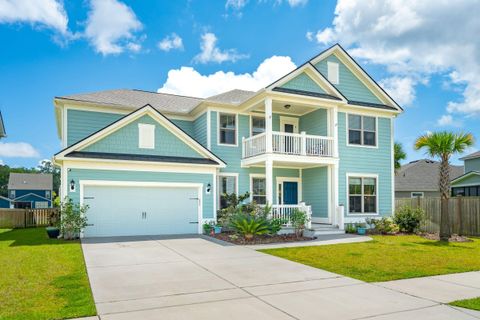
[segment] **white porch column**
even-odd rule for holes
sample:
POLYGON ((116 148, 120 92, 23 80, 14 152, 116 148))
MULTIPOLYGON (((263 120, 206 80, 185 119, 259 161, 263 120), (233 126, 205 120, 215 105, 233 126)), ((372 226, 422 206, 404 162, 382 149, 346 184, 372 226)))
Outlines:
POLYGON ((272 153, 272 103, 272 99, 270 98, 266 98, 265 101, 265 122, 266 142, 266 153, 268 154, 272 153))
POLYGON ((273 162, 272 160, 268 158, 265 162, 265 174, 266 180, 265 178, 266 184, 266 198, 267 204, 273 205, 273 162))
POLYGON ((331 208, 334 219, 332 219, 337 226, 338 224, 338 226, 340 230, 344 230, 344 217, 342 216, 343 217, 338 216, 339 196, 339 164, 337 163, 332 166, 331 167, 331 178, 332 176, 331 183, 331 198, 332 204, 331 208))
POLYGON ((333 139, 333 155, 334 157, 338 157, 338 107, 333 107, 335 108, 330 109, 330 113, 329 134, 333 139))

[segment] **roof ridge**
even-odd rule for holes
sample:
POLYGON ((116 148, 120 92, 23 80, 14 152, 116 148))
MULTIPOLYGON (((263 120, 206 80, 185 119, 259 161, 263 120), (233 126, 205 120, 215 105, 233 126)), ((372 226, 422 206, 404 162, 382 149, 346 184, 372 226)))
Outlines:
POLYGON ((205 98, 190 96, 177 94, 169 93, 154 91, 147 90, 141 89, 123 89, 125 90, 136 91, 150 93, 157 94, 174 96, 188 98, 194 99, 205 100, 205 98))

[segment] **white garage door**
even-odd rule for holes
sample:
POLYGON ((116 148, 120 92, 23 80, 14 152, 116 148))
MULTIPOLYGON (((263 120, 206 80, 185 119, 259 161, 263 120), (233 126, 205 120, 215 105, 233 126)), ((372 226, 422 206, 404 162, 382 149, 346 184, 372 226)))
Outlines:
POLYGON ((84 237, 113 236, 152 235, 185 234, 198 233, 198 215, 199 211, 198 188, 186 187, 151 187, 129 186, 84 186, 84 203, 90 207, 87 212, 88 224, 84 231, 84 237))

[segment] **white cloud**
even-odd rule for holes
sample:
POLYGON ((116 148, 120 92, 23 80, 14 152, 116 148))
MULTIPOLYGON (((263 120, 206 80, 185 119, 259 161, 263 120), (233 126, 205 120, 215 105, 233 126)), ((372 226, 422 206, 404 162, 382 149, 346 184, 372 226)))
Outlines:
POLYGON ((34 147, 29 144, 24 142, 12 143, 8 143, 0 142, 0 157, 11 157, 32 158, 39 157, 39 153, 34 147))
POLYGON ((268 85, 293 70, 296 67, 289 56, 273 56, 264 60, 253 73, 236 74, 232 72, 219 71, 208 75, 203 75, 193 68, 184 66, 179 69, 174 69, 169 71, 167 80, 158 91, 160 92, 201 97, 206 97, 230 90, 235 89, 240 89, 256 91, 268 85))
POLYGON ((395 77, 386 78, 378 82, 385 90, 396 102, 402 106, 407 106, 411 105, 415 98, 415 87, 416 81, 408 77, 403 77, 393 76, 395 77))
POLYGON ((225 6, 226 9, 230 9, 229 8, 236 10, 240 10, 244 8, 248 1, 249 0, 227 0, 225 6))
POLYGON ((445 114, 447 115, 442 115, 437 121, 437 125, 440 126, 445 126, 458 127, 462 126, 462 122, 454 119, 452 116, 453 115, 445 114))
POLYGON ((119 1, 115 0, 90 0, 90 11, 86 23, 85 35, 97 52, 104 55, 121 53, 127 50, 137 52, 141 50, 141 39, 134 34, 142 29, 142 25, 131 8, 119 1))
POLYGON ((236 49, 229 49, 223 50, 219 49, 216 45, 218 40, 215 34, 209 32, 205 33, 201 36, 201 52, 194 57, 194 61, 200 63, 207 63, 211 62, 220 63, 228 61, 235 62, 240 59, 248 58, 248 55, 242 54, 237 53, 236 49))
POLYGON ((0 0, 0 23, 29 23, 33 25, 38 25, 53 29, 62 34, 67 34, 68 30, 67 26, 68 22, 68 16, 61 1, 51 0, 0 0))
POLYGON ((182 38, 177 35, 176 33, 172 33, 160 41, 157 45, 160 50, 168 52, 169 51, 173 49, 183 49, 183 42, 182 38))
POLYGON ((396 76, 408 76, 414 79, 425 78, 437 74, 449 74, 455 70, 456 79, 450 79, 463 86, 463 100, 449 103, 448 110, 452 112, 459 112, 471 114, 480 114, 480 64, 478 60, 480 53, 480 38, 478 34, 480 23, 478 16, 479 0, 462 0, 453 2, 445 0, 438 1, 434 0, 393 0, 388 2, 381 0, 362 1, 338 0, 332 27, 320 30, 316 34, 316 38, 319 43, 328 44, 339 42, 348 47, 351 54, 377 64, 386 66, 388 71, 396 76))
POLYGON ((309 1, 307 0, 287 0, 288 4, 292 7, 302 6, 306 4, 309 1))

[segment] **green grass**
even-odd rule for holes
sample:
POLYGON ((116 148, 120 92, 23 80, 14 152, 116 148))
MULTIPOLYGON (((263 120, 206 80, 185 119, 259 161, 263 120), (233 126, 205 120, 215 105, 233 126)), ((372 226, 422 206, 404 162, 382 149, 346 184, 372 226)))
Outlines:
POLYGON ((476 310, 480 311, 480 297, 476 298, 463 300, 458 300, 450 303, 450 305, 469 309, 476 310))
POLYGON ((80 243, 76 241, 66 241, 54 239, 48 239, 44 227, 35 229, 0 229, 0 319, 59 319, 95 315, 96 311, 89 284, 80 243))
POLYGON ((266 253, 329 271, 368 282, 386 281, 436 275, 480 270, 480 239, 476 239, 472 242, 462 243, 451 243, 427 240, 418 236, 373 236, 373 241, 359 243, 304 247, 259 250, 266 253))

